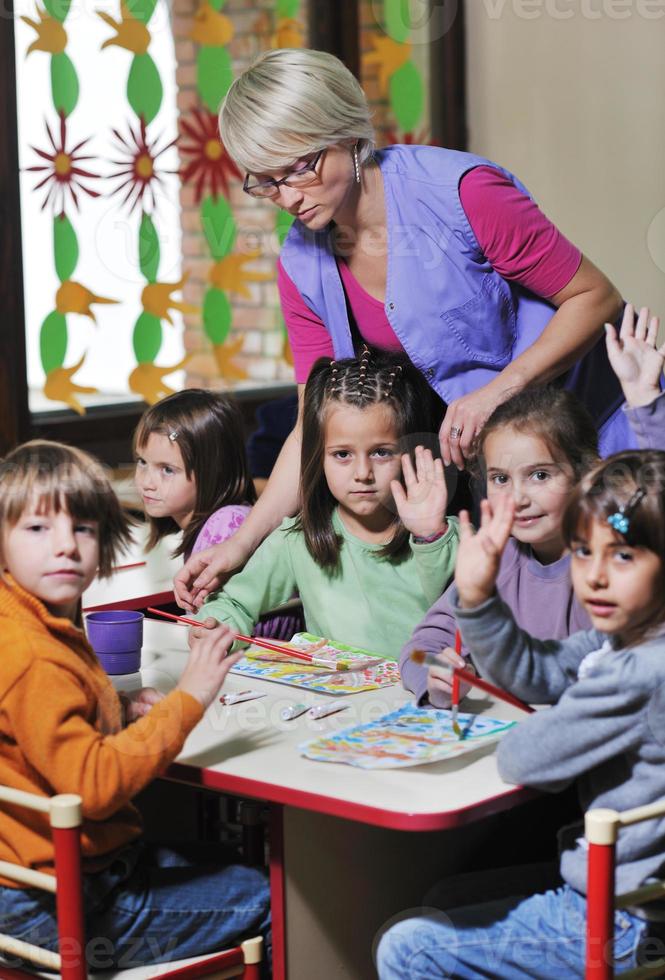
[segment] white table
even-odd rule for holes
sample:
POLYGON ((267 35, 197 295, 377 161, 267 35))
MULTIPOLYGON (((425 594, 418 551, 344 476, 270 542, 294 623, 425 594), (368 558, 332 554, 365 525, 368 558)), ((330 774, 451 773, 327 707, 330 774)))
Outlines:
POLYGON ((148 535, 148 527, 140 525, 134 529, 132 543, 129 550, 118 561, 118 568, 109 579, 96 578, 83 595, 82 601, 84 612, 108 609, 142 609, 151 605, 163 605, 174 601, 173 579, 184 563, 182 557, 172 558, 171 554, 178 544, 180 535, 170 535, 161 539, 152 551, 146 553, 145 545, 148 535))
MULTIPOLYGON (((528 791, 504 784, 498 775, 492 746, 454 760, 399 770, 365 771, 341 764, 324 764, 302 758, 296 747, 307 738, 373 719, 411 700, 400 687, 347 696, 349 708, 317 723, 304 716, 290 723, 280 721, 281 709, 298 701, 321 703, 330 698, 271 682, 230 675, 224 691, 255 689, 267 692, 263 699, 226 707, 215 701, 189 738, 167 777, 189 784, 266 801, 271 805, 271 882, 275 936, 275 978, 366 980, 373 976, 369 951, 377 930, 392 914, 419 903, 426 888, 445 874, 460 870, 483 833, 482 818, 513 806, 533 795, 528 791)), ((187 657, 186 629, 176 624, 145 621, 143 680, 167 692, 176 682, 187 657)), ((480 694, 474 697, 475 710, 490 712, 493 717, 514 719, 524 717, 519 710, 480 694)))

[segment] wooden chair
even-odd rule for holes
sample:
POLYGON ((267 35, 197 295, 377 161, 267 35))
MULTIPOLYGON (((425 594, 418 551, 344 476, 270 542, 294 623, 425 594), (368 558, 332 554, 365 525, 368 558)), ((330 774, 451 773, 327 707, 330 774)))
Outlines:
MULTIPOLYGON (((615 849, 619 831, 621 827, 665 815, 665 801, 621 812, 600 808, 588 811, 585 817, 585 834, 588 846, 586 969, 585 980, 609 980, 613 979, 614 913, 616 909, 632 907, 665 898, 665 881, 659 881, 615 897, 615 849)), ((665 957, 620 974, 622 980, 637 980, 665 975, 665 957)))
MULTIPOLYGON (((55 894, 59 944, 60 950, 84 951, 85 943, 80 834, 82 819, 82 801, 78 795, 62 794, 49 798, 0 786, 0 802, 48 813, 53 836, 55 859, 55 877, 7 862, 0 861, 0 875, 30 888, 39 888, 55 894)), ((94 974, 95 980, 147 980, 151 978, 216 978, 239 977, 243 980, 259 980, 262 951, 262 937, 256 937, 224 951, 179 961, 125 970, 98 972, 94 974)), ((3 980, 33 980, 34 976, 53 977, 53 973, 39 972, 39 967, 46 967, 65 980, 89 980, 83 955, 52 952, 0 933, 0 975, 3 980), (34 962, 35 969, 12 967, 2 953, 34 962)))

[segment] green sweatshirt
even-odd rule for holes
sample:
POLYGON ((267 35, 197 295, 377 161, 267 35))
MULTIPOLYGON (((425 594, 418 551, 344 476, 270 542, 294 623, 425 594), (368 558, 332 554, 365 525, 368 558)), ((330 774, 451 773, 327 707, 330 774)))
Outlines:
POLYGON ((410 552, 398 560, 378 556, 381 546, 365 543, 347 531, 336 510, 333 515, 333 528, 342 538, 339 567, 333 572, 320 567, 307 551, 303 532, 294 529, 296 518, 287 518, 259 547, 243 570, 229 580, 223 590, 210 596, 200 609, 198 618, 214 617, 240 633, 249 634, 261 614, 288 600, 297 589, 302 601, 307 630, 311 633, 364 648, 395 660, 416 625, 442 593, 453 574, 458 543, 458 522, 448 516, 448 532, 433 543, 419 544, 410 539, 410 552))

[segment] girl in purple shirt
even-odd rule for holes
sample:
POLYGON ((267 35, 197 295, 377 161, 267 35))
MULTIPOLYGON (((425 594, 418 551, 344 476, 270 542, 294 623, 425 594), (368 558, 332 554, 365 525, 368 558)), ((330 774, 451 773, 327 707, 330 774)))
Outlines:
MULTIPOLYGON (((597 433, 587 410, 570 392, 554 388, 528 389, 499 406, 484 427, 478 441, 478 466, 487 482, 487 497, 492 505, 507 493, 515 498, 516 510, 510 538, 501 560, 496 589, 520 626, 536 637, 562 639, 591 625, 588 616, 573 594, 569 568, 570 560, 562 535, 561 520, 575 484, 597 460, 597 433)), ((665 449, 665 393, 661 393, 661 378, 665 356, 665 345, 656 349, 659 321, 643 307, 635 324, 633 307, 627 305, 618 339, 614 327, 607 326, 608 356, 625 393, 627 418, 641 448, 665 449)), ((450 705, 450 663, 464 663, 452 649, 457 624, 447 591, 432 607, 402 651, 400 663, 404 687, 414 693, 420 703, 444 708, 450 705), (440 654, 441 666, 420 667, 410 658, 414 648, 440 654)))

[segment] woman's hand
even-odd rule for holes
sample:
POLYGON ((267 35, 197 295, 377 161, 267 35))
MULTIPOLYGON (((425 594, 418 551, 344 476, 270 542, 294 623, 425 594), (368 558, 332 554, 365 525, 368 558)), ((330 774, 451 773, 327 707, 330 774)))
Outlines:
POLYGON ((441 459, 434 459, 430 450, 418 445, 415 451, 416 467, 415 471, 409 454, 402 455, 402 467, 406 491, 396 479, 391 482, 391 489, 397 510, 403 524, 414 536, 423 538, 432 537, 445 533, 447 526, 445 514, 447 503, 447 488, 441 459))
POLYGON ((500 390, 491 383, 454 401, 449 404, 439 432, 439 439, 444 465, 454 463, 460 470, 464 469, 465 460, 470 455, 473 440, 495 408, 513 393, 509 390, 500 390))
MULTIPOLYGON (((469 668, 469 664, 450 647, 446 647, 436 656, 441 665, 431 666, 428 671, 427 693, 430 704, 437 708, 450 708, 452 697, 452 674, 451 667, 469 668)), ((471 690, 471 686, 460 680, 460 700, 471 690)))
POLYGON ((176 601, 181 608, 194 612, 199 608, 207 596, 221 587, 228 578, 245 564, 249 555, 238 538, 237 532, 226 541, 192 555, 174 578, 174 591, 176 601))
POLYGON ((243 656, 242 652, 228 654, 235 637, 229 627, 209 617, 201 626, 190 631, 189 638, 190 654, 185 668, 180 678, 177 688, 193 696, 206 708, 213 700, 223 683, 230 669, 243 656))
POLYGON ((455 581, 462 608, 472 608, 481 604, 493 595, 502 554, 508 540, 513 522, 515 505, 512 495, 505 494, 499 498, 493 514, 488 500, 481 501, 481 516, 480 527, 475 534, 467 511, 460 512, 460 539, 455 568, 455 581))
POLYGON ((661 393, 660 380, 665 363, 665 343, 660 348, 656 347, 659 328, 659 317, 651 316, 648 308, 641 307, 636 323, 634 307, 628 303, 625 308, 618 338, 616 328, 610 323, 605 324, 608 357, 612 367, 621 384, 627 403, 631 408, 650 404, 661 393))
POLYGON ((123 693, 123 702, 125 710, 125 723, 128 724, 137 720, 149 712, 153 706, 163 699, 165 695, 156 689, 150 687, 146 687, 129 694, 123 693))

